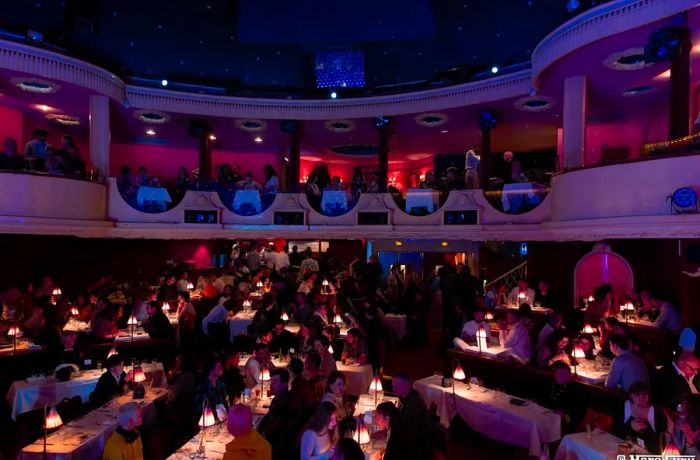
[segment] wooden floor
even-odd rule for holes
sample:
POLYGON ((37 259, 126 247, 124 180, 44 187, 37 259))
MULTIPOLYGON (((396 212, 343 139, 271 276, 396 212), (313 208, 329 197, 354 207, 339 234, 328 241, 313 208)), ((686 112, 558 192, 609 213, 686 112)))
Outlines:
MULTIPOLYGON (((399 371, 407 374, 414 379, 419 379, 431 375, 435 372, 442 373, 444 361, 439 355, 438 346, 440 339, 440 332, 436 331, 429 336, 427 345, 409 345, 401 344, 393 347, 388 354, 384 373, 389 376, 399 371)), ((496 442, 468 429, 454 430, 451 434, 449 448, 450 460, 523 460, 531 458, 525 450, 506 444, 496 442)))

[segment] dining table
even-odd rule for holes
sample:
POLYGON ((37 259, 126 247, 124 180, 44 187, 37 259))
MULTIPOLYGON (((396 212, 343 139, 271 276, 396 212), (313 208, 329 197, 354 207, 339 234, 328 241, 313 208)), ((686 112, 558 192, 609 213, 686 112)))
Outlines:
POLYGON ((254 311, 246 311, 242 310, 237 313, 229 320, 230 338, 233 343, 236 336, 247 331, 247 328, 252 322, 256 312, 254 311))
POLYGON ((458 415, 473 429, 496 441, 514 445, 527 450, 531 456, 539 457, 546 445, 561 439, 561 416, 556 413, 533 402, 513 397, 503 392, 473 384, 455 382, 454 386, 442 387, 443 377, 438 374, 414 382, 414 387, 423 397, 427 405, 435 403, 440 421, 444 426, 448 426, 453 417, 458 415))
POLYGON ((560 443, 554 458, 556 460, 617 460, 621 458, 628 459, 630 454, 643 454, 647 452, 644 449, 637 445, 623 440, 609 433, 601 431, 572 433, 563 437, 560 443))
POLYGON ((44 455, 43 437, 23 448, 17 456, 17 460, 33 460, 37 459, 60 460, 100 459, 106 442, 118 426, 117 416, 119 407, 128 402, 135 402, 141 407, 143 424, 150 425, 154 422, 155 414, 155 402, 166 396, 168 390, 161 388, 148 388, 143 399, 134 399, 131 394, 120 396, 79 418, 69 422, 47 436, 46 455, 44 455))
MULTIPOLYGON (((30 377, 25 380, 19 380, 12 383, 6 396, 6 400, 11 408, 11 417, 15 420, 23 413, 43 407, 45 404, 56 405, 64 399, 79 396, 83 402, 87 402, 99 379, 105 370, 101 369, 83 370, 78 376, 63 382, 58 380, 53 376, 30 377)), ((141 364, 142 369, 153 387, 161 387, 165 382, 163 363, 155 362, 141 364)))

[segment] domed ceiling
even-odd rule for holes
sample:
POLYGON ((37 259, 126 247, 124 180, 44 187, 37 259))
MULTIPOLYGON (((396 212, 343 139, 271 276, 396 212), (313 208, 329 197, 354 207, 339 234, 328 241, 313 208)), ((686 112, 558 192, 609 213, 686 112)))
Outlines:
POLYGON ((157 84, 166 79, 172 88, 198 91, 198 85, 225 89, 230 94, 287 97, 312 97, 328 93, 317 89, 316 68, 347 58, 354 62, 341 61, 343 67, 363 71, 364 89, 349 90, 337 83, 339 98, 455 83, 489 76, 494 66, 504 73, 511 66, 529 61, 532 49, 545 35, 577 13, 602 2, 591 0, 409 0, 357 0, 350 2, 331 0, 307 0, 295 2, 276 0, 128 1, 118 0, 35 0, 15 2, 0 13, 0 27, 21 39, 30 30, 42 33, 43 46, 56 46, 69 53, 109 69, 126 80, 141 84, 157 84), (323 61, 323 56, 323 52, 330 53, 330 63, 323 61), (333 52, 356 52, 345 57, 333 52), (457 71, 444 71, 459 66, 457 71))

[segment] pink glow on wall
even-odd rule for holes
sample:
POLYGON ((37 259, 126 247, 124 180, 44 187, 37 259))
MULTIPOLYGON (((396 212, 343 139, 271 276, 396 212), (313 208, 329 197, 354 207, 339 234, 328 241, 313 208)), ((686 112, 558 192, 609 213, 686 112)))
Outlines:
POLYGON ((586 298, 592 294, 594 290, 601 285, 606 283, 611 285, 615 293, 621 295, 632 292, 633 288, 633 273, 627 261, 617 254, 611 253, 589 253, 580 260, 576 267, 574 276, 575 278, 576 299, 582 298, 586 298))
POLYGON ((192 257, 192 262, 193 260, 195 268, 207 268, 212 266, 212 257, 210 252, 206 245, 202 244, 196 249, 192 257))
POLYGON ((16 139, 18 142, 20 151, 22 149, 23 133, 23 116, 22 112, 6 107, 0 106, 0 142, 4 141, 5 138, 10 137, 16 139))

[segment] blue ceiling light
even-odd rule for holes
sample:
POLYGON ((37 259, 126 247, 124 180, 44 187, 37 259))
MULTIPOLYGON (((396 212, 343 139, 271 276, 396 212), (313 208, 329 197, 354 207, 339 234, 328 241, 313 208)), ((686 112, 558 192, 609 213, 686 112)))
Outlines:
POLYGON ((576 10, 580 7, 580 1, 578 0, 568 0, 566 4, 566 7, 570 14, 576 10))
POLYGON ((165 87, 168 86, 168 80, 164 79, 161 81, 161 85, 165 87))
POLYGON ((497 74, 499 72, 499 68, 497 66, 493 66, 491 69, 491 73, 493 74, 497 74))
POLYGON ((683 187, 674 191, 671 195, 667 197, 667 201, 671 200, 671 205, 673 213, 689 213, 697 211, 697 193, 691 187, 683 187))
POLYGON ((374 120, 375 122, 375 127, 378 128, 382 128, 390 124, 390 118, 386 116, 376 116, 374 120))

